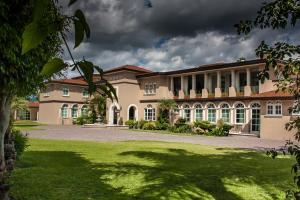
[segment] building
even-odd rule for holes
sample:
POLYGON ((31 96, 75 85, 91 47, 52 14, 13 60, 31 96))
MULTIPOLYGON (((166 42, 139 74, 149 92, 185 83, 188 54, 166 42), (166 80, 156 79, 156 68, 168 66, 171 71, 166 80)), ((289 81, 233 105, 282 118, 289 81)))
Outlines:
POLYGON ((28 102, 27 107, 26 109, 17 109, 14 113, 14 119, 17 120, 26 120, 37 121, 38 117, 39 106, 39 102, 28 102))
MULTIPOLYGON (((119 125, 130 119, 137 120, 156 120, 158 101, 162 99, 174 99, 178 105, 178 109, 176 109, 177 116, 181 116, 190 122, 197 120, 207 120, 214 123, 222 118, 224 121, 233 125, 232 133, 241 134, 250 134, 271 139, 289 139, 294 136, 285 130, 285 124, 293 118, 294 114, 290 114, 288 110, 293 104, 293 96, 289 94, 280 92, 276 93, 276 88, 275 84, 278 79, 272 71, 270 71, 270 79, 262 83, 258 80, 257 75, 264 67, 265 61, 260 59, 254 60, 230 63, 220 63, 209 65, 204 65, 194 68, 164 72, 152 72, 140 67, 127 65, 106 71, 104 77, 115 87, 118 97, 118 101, 107 101, 107 120, 109 125, 119 125)), ((58 80, 49 83, 46 91, 41 93, 40 100, 39 121, 43 123, 56 124, 71 124, 73 119, 85 112, 87 108, 86 102, 88 98, 86 91, 87 84, 80 78, 72 78, 74 79, 58 80)))

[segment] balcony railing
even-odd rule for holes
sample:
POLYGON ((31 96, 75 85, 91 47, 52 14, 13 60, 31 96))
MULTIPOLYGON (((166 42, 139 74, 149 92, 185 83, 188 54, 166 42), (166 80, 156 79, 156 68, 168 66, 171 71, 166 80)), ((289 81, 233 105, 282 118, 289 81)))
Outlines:
POLYGON ((222 92, 222 97, 228 97, 229 96, 229 92, 222 92))
POLYGON ((211 98, 215 97, 215 93, 208 93, 208 98, 211 98))
POLYGON ((259 86, 251 86, 251 90, 252 94, 258 94, 259 92, 259 86))

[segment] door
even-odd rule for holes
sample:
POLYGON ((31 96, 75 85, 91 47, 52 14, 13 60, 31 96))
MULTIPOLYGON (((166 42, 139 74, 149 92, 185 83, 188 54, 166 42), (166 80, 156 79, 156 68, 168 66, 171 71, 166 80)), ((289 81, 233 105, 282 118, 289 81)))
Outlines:
POLYGON ((252 108, 252 113, 251 128, 251 132, 259 132, 260 130, 260 108, 252 108))
POLYGON ((116 125, 117 125, 118 121, 118 116, 117 107, 114 107, 113 110, 113 124, 116 125))
POLYGON ((131 106, 129 110, 129 120, 136 120, 135 117, 135 107, 133 106, 131 106))

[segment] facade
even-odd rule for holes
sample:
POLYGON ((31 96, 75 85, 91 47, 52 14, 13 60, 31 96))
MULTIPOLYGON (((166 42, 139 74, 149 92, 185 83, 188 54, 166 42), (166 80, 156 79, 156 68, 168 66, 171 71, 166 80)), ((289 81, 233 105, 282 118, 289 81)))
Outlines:
MULTIPOLYGON (((119 101, 108 101, 106 113, 108 125, 121 125, 129 119, 136 120, 144 119, 149 121, 157 119, 157 109, 158 101, 162 99, 174 99, 178 105, 174 119, 182 117, 191 123, 196 120, 207 120, 215 124, 220 118, 234 126, 230 133, 239 134, 249 134, 258 136, 262 138, 285 140, 293 138, 293 134, 287 132, 284 127, 296 114, 289 113, 288 108, 293 105, 293 96, 289 94, 280 92, 276 93, 276 89, 275 82, 281 77, 276 77, 274 73, 270 71, 270 79, 262 83, 258 80, 257 75, 264 67, 265 61, 260 59, 248 61, 229 63, 221 63, 210 65, 205 65, 194 68, 167 72, 152 72, 143 68, 128 65, 116 68, 106 71, 104 77, 115 87, 119 101)), ((43 123, 56 124, 71 124, 73 118, 80 115, 85 110, 88 97, 83 94, 87 86, 83 80, 78 78, 54 81, 48 84, 47 90, 41 94, 40 99, 39 121, 43 123)))
POLYGON ((40 102, 29 102, 26 109, 17 109, 14 113, 14 119, 17 120, 26 120, 37 121, 38 119, 39 103, 40 102))

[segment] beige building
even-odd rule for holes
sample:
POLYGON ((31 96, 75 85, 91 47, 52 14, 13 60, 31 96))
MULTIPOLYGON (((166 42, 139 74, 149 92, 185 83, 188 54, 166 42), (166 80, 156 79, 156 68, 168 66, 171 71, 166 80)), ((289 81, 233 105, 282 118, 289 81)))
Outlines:
MULTIPOLYGON (((293 135, 285 130, 285 124, 290 121, 294 114, 289 113, 288 108, 292 106, 294 98, 290 95, 282 92, 276 93, 276 89, 275 85, 277 78, 271 70, 270 75, 270 79, 262 83, 258 80, 257 75, 264 67, 265 63, 264 60, 251 60, 247 61, 230 63, 221 63, 209 65, 205 65, 194 68, 165 72, 152 72, 140 67, 127 65, 109 70, 105 72, 105 78, 115 87, 119 101, 107 101, 107 119, 108 125, 121 125, 129 119, 138 120, 142 119, 147 120, 156 120, 157 116, 157 105, 159 100, 164 99, 174 99, 178 105, 178 109, 176 109, 177 117, 182 117, 191 123, 196 120, 207 120, 215 124, 220 118, 234 126, 230 133, 237 134, 249 134, 271 139, 277 139, 281 140, 293 138, 293 135)), ((86 91, 87 84, 80 78, 72 78, 74 79, 59 80, 53 81, 48 84, 47 90, 40 94, 39 121, 43 123, 54 124, 71 124, 73 119, 79 116, 88 109, 86 103, 89 97, 86 91)))

